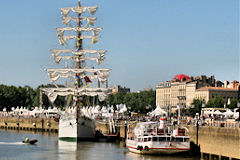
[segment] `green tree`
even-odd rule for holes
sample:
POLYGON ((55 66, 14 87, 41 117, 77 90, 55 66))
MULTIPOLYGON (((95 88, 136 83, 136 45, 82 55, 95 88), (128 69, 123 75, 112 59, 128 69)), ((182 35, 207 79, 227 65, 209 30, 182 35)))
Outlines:
POLYGON ((206 105, 208 107, 213 108, 214 106, 213 100, 209 100, 206 105))
POLYGON ((225 103, 225 102, 222 97, 223 96, 217 95, 215 98, 214 96, 213 103, 215 107, 223 108, 225 103))
POLYGON ((189 113, 191 116, 195 116, 197 112, 198 113, 201 114, 202 105, 205 104, 205 100, 201 99, 193 99, 192 105, 193 107, 189 109, 189 113))
POLYGON ((226 103, 222 97, 221 95, 219 95, 215 96, 212 100, 209 100, 206 106, 209 107, 214 107, 223 108, 225 103, 226 103))
POLYGON ((232 100, 231 98, 231 102, 227 107, 230 109, 238 108, 237 107, 238 100, 234 98, 232 100))

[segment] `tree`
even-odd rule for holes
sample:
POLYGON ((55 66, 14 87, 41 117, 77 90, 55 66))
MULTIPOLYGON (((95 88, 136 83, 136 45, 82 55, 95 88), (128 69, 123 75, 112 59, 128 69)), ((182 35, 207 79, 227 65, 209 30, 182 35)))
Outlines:
POLYGON ((232 100, 231 98, 231 103, 227 106, 230 110, 231 109, 237 108, 238 100, 234 98, 232 100))
POLYGON ((214 96, 213 103, 215 106, 216 107, 223 108, 225 103, 225 102, 222 97, 223 96, 217 95, 215 98, 214 96))
POLYGON ((208 107, 214 107, 223 108, 225 103, 226 103, 222 97, 221 95, 218 95, 216 96, 211 100, 208 101, 207 106, 208 107))
POLYGON ((213 108, 214 106, 213 100, 209 100, 207 104, 205 105, 208 107, 213 108))
POLYGON ((189 109, 189 114, 194 117, 196 114, 197 113, 201 114, 202 105, 205 104, 205 100, 203 99, 193 99, 192 106, 194 106, 194 107, 189 109))
POLYGON ((125 104, 129 107, 131 107, 131 111, 144 113, 148 112, 151 108, 147 109, 146 106, 150 106, 154 108, 155 107, 156 97, 156 92, 154 91, 143 91, 139 93, 128 93, 120 92, 114 95, 109 95, 107 99, 107 103, 110 105, 125 104))

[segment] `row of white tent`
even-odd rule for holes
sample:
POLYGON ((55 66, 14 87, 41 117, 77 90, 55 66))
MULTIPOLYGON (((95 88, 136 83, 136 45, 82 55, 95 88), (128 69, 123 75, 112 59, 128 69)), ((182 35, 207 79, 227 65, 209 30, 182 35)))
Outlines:
POLYGON ((231 117, 238 118, 239 117, 239 113, 237 111, 236 113, 237 108, 233 110, 235 111, 233 113, 229 108, 226 112, 221 112, 218 110, 213 111, 215 110, 213 110, 209 111, 211 110, 207 110, 203 112, 203 114, 209 116, 209 115, 214 116, 215 115, 219 116, 223 116, 227 118, 231 117))
MULTIPOLYGON (((121 114, 125 114, 123 113, 127 112, 127 108, 125 104, 119 104, 121 105, 116 105, 116 108, 118 109, 114 110, 113 104, 110 108, 110 106, 104 106, 102 107, 98 105, 94 107, 92 106, 88 107, 88 106, 82 108, 81 111, 85 116, 93 118, 97 116, 108 117, 113 117, 114 113, 121 114)), ((71 108, 66 109, 67 112, 73 114, 75 113, 75 108, 73 107, 69 107, 71 108)))
MULTIPOLYGON (((127 113, 127 108, 125 104, 118 104, 120 105, 116 105, 116 110, 114 110, 113 104, 110 108, 110 106, 106 107, 105 106, 101 107, 98 105, 94 107, 90 106, 91 107, 84 107, 80 110, 87 116, 94 115, 94 116, 99 115, 107 117, 109 117, 109 115, 113 115, 113 113, 124 114, 126 111, 127 113), (109 114, 110 113, 112 114, 109 114)), ((58 115, 64 114, 64 111, 61 111, 60 108, 54 107, 53 108, 49 107, 48 109, 44 109, 41 107, 36 107, 31 111, 29 110, 25 107, 15 107, 17 108, 12 107, 11 110, 12 110, 11 114, 18 115, 26 116, 28 115, 32 115, 49 114, 60 114, 58 115)), ((67 112, 72 113, 76 112, 74 107, 69 107, 71 108, 67 109, 67 112)), ((4 107, 3 112, 6 112, 6 108, 5 109, 4 107)))
MULTIPOLYGON (((229 108, 226 112, 220 112, 219 110, 215 110, 214 112, 214 110, 210 111, 208 110, 204 111, 203 115, 204 114, 205 115, 209 115, 213 116, 216 115, 220 116, 221 115, 225 117, 226 118, 231 118, 229 117, 237 118, 239 117, 239 113, 237 111, 236 113, 237 108, 233 110, 235 111, 233 113, 229 108)), ((159 104, 154 111, 148 113, 149 115, 154 116, 167 116, 167 112, 163 110, 160 106, 159 104)))
MULTIPOLYGON (((28 115, 33 116, 41 114, 60 114, 61 112, 60 108, 54 107, 53 108, 49 107, 48 109, 44 109, 41 107, 36 107, 31 111, 29 110, 25 107, 15 107, 17 108, 12 107, 11 110, 10 114, 17 115, 28 116, 30 116, 28 115)), ((6 112, 7 111, 5 107, 3 110, 3 112, 6 112)))

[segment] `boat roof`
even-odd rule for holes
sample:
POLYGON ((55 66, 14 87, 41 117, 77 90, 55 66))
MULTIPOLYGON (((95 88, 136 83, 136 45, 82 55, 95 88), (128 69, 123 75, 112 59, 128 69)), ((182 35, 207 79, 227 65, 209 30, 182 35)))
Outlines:
POLYGON ((136 124, 139 125, 144 125, 155 124, 159 124, 159 122, 158 121, 154 122, 152 121, 148 121, 150 122, 141 122, 136 124))

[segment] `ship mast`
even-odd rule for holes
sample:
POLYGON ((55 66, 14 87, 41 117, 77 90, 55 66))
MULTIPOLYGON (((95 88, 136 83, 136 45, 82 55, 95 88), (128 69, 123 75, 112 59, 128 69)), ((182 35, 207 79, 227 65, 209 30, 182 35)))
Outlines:
MULTIPOLYGON (((76 117, 75 115, 76 119, 77 124, 78 123, 78 119, 80 110, 82 103, 82 98, 80 97, 76 97, 77 101, 76 102, 76 113, 75 111, 76 117)), ((81 31, 78 31, 78 33, 76 41, 77 43, 76 42, 77 51, 81 51, 83 48, 82 46, 81 31)), ((80 69, 81 69, 81 63, 80 58, 81 60, 81 55, 76 55, 78 60, 76 63, 77 63, 77 68, 80 69)), ((78 13, 78 28, 81 28, 81 13, 78 13)), ((80 88, 82 87, 82 82, 80 78, 77 79, 78 84, 77 82, 77 87, 80 88)), ((78 0, 78 6, 79 10, 81 8, 81 4, 80 0, 78 0)), ((76 74, 78 74, 77 72, 76 74)))
POLYGON ((62 60, 73 60, 73 67, 63 69, 59 68, 55 69, 47 69, 48 76, 53 84, 55 84, 56 88, 46 88, 42 89, 43 93, 47 95, 49 99, 52 103, 56 100, 57 96, 67 96, 72 95, 76 112, 76 119, 78 120, 80 109, 83 105, 83 96, 91 96, 93 97, 98 96, 99 101, 104 101, 111 92, 111 88, 108 88, 108 79, 109 73, 111 69, 97 68, 88 68, 84 65, 86 61, 96 61, 98 65, 104 61, 104 57, 107 51, 105 50, 83 49, 83 39, 92 39, 90 45, 97 43, 100 37, 99 34, 102 29, 101 27, 94 27, 97 18, 90 16, 83 16, 83 13, 87 12, 93 16, 98 8, 97 6, 81 6, 81 0, 78 0, 78 7, 71 7, 61 8, 62 21, 67 27, 57 27, 57 34, 59 41, 62 46, 67 45, 67 41, 75 39, 76 47, 73 49, 51 49, 52 55, 54 59, 57 64, 62 60), (71 85, 63 87, 59 87, 55 82, 61 78, 71 78, 75 80, 75 83, 71 85), (91 81, 97 81, 97 87, 89 87, 93 82, 91 81), (65 34, 65 32, 69 32, 73 31, 77 32, 73 35, 69 34, 65 34), (105 83, 105 88, 100 88, 100 83, 105 83), (69 14, 70 12, 77 13, 75 16, 70 16, 69 14), (75 22, 75 27, 70 23, 75 22), (82 23, 86 23, 85 27, 82 23))

